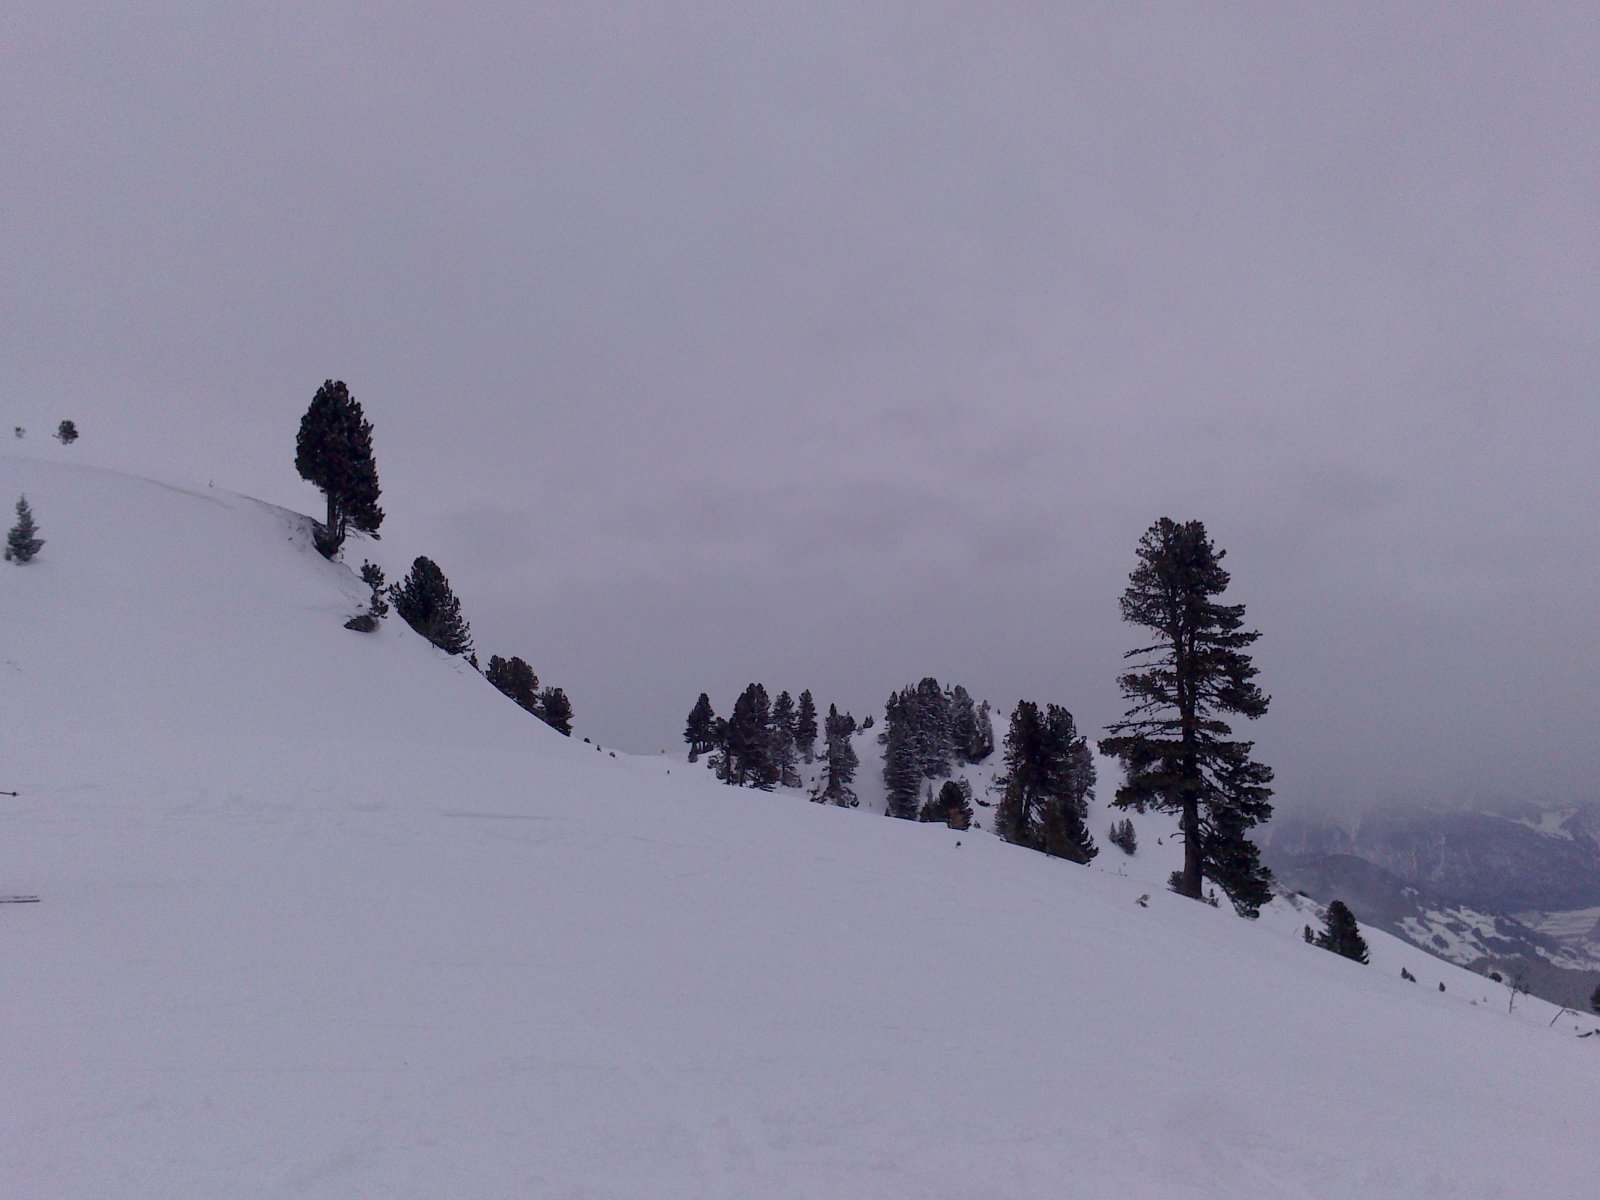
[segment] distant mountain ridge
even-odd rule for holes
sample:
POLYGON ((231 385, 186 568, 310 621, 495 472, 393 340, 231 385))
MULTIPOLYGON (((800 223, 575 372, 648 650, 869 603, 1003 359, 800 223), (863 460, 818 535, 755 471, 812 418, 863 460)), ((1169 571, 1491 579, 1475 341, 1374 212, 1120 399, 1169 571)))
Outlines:
POLYGON ((1472 969, 1523 975, 1537 995, 1572 1007, 1586 1006, 1600 973, 1600 806, 1573 806, 1553 810, 1518 802, 1491 810, 1394 810, 1366 813, 1351 825, 1294 816, 1273 824, 1264 853, 1283 885, 1319 901, 1344 898, 1364 921, 1472 969))

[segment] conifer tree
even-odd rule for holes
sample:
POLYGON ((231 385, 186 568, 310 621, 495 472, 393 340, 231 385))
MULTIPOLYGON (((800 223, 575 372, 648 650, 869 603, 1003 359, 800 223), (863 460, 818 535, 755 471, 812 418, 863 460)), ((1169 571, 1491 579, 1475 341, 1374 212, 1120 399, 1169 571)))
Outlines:
POLYGON ((77 440, 79 435, 74 422, 70 420, 62 420, 58 426, 55 437, 63 445, 68 445, 77 440))
POLYGON ((37 530, 29 504, 23 494, 15 506, 16 522, 8 533, 4 559, 24 565, 32 560, 46 542, 36 536, 37 530))
POLYGON ((795 742, 802 758, 806 763, 813 762, 815 755, 815 743, 819 732, 817 711, 812 693, 807 689, 800 694, 796 713, 795 728, 795 742))
POLYGON ((1112 824, 1108 836, 1108 840, 1122 850, 1126 854, 1131 856, 1135 854, 1137 849, 1137 834, 1131 819, 1126 818, 1112 824))
POLYGON ((1253 743, 1233 740, 1226 716, 1236 714, 1253 720, 1264 714, 1270 700, 1253 681, 1257 673, 1246 650, 1260 635, 1242 628, 1244 605, 1224 605, 1213 600, 1228 587, 1229 575, 1200 521, 1177 524, 1164 517, 1145 533, 1137 550, 1139 562, 1120 601, 1123 620, 1154 631, 1154 642, 1124 655, 1138 662, 1118 682, 1131 707, 1101 743, 1101 751, 1121 758, 1127 775, 1114 800, 1119 806, 1177 812, 1186 856, 1174 890, 1197 900, 1207 875, 1227 894, 1240 914, 1253 916, 1270 896, 1270 876, 1248 836, 1249 829, 1270 816, 1271 769, 1252 760, 1253 743))
POLYGON ((1351 910, 1339 899, 1331 902, 1327 910, 1325 928, 1315 939, 1315 945, 1363 964, 1369 963, 1368 948, 1360 933, 1359 927, 1351 910))
POLYGON ((993 753, 996 745, 993 726, 993 720, 989 703, 986 699, 978 707, 978 725, 976 739, 973 747, 968 756, 970 761, 974 763, 982 762, 993 753))
POLYGON ((787 691, 781 691, 772 705, 769 754, 780 785, 786 787, 800 787, 801 781, 798 771, 798 755, 795 743, 795 732, 797 717, 794 701, 787 691))
POLYGON ((454 595, 444 574, 432 560, 419 555, 404 581, 390 589, 390 598, 396 612, 413 629, 450 655, 468 655, 472 653, 470 630, 460 611, 460 602, 454 595))
POLYGON ((572 728, 573 708, 563 689, 556 687, 547 687, 540 696, 538 706, 535 712, 546 724, 564 736, 571 736, 572 728))
POLYGON ((925 804, 919 815, 920 821, 943 823, 954 829, 965 830, 970 827, 973 816, 971 801, 971 787, 965 779, 945 781, 938 793, 925 804))
POLYGON ((887 794, 886 815, 900 819, 917 820, 919 812, 919 802, 923 775, 919 765, 915 731, 916 712, 912 696, 909 689, 891 695, 885 706, 885 723, 877 741, 884 746, 883 763, 883 778, 887 794))
POLYGON ((689 747, 689 762, 696 762, 699 756, 713 748, 716 742, 715 729, 717 719, 707 694, 702 692, 687 719, 684 737, 689 747))
POLYGON ((295 466, 301 476, 324 492, 327 518, 317 538, 318 549, 328 558, 336 556, 344 541, 349 527, 375 535, 385 515, 378 505, 380 491, 371 442, 372 427, 342 381, 328 380, 317 392, 302 420, 297 438, 295 466))
POLYGON ((1096 772, 1086 739, 1079 735, 1071 713, 1058 705, 1047 705, 1044 723, 1044 795, 1041 814, 1042 847, 1047 854, 1086 864, 1099 853, 1087 826, 1087 801, 1093 794, 1096 772))
POLYGON ((1600 1015, 1600 985, 1597 986, 1590 999, 1590 1005, 1591 1009, 1596 1015, 1600 1015))
POLYGON ((848 713, 841 716, 831 703, 824 725, 824 734, 826 742, 826 770, 820 800, 842 807, 856 807, 859 801, 853 790, 853 780, 859 761, 851 740, 856 728, 854 718, 848 713))
POLYGON ((752 682, 738 698, 727 722, 724 747, 724 780, 735 786, 751 786, 769 791, 778 781, 778 773, 772 757, 771 708, 767 691, 763 685, 752 682))
POLYGON ((515 656, 508 660, 494 654, 490 658, 485 675, 486 679, 505 695, 525 710, 537 716, 543 717, 538 678, 528 663, 515 656))
POLYGON ((996 832, 1007 842, 1035 847, 1039 845, 1039 809, 1044 790, 1043 767, 1044 730, 1042 717, 1035 702, 1024 700, 1019 702, 1012 715, 1003 750, 1004 772, 994 780, 1002 792, 996 814, 996 832))
POLYGON ((1002 839, 1085 864, 1099 852, 1086 826, 1087 804, 1095 782, 1094 764, 1085 739, 1078 735, 1071 713, 1057 705, 1048 705, 1043 713, 1032 701, 1020 701, 1013 714, 1005 743, 1004 772, 995 782, 1003 791, 996 815, 996 828, 1002 839))
POLYGON ((387 615, 389 606, 385 598, 385 576, 381 567, 370 561, 364 561, 360 571, 361 580, 370 587, 369 612, 374 619, 381 619, 387 615))

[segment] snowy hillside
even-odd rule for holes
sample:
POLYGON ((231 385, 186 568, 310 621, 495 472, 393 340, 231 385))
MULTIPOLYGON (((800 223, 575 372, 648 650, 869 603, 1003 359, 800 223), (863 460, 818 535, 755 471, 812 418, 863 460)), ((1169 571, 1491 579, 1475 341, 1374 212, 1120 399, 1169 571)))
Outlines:
POLYGON ((26 491, 47 545, 30 565, 0 564, 1 788, 0 887, 42 902, 0 905, 0 1148, 4 1194, 30 1198, 393 1197, 1514 1197, 1580 1195, 1600 1173, 1600 1149, 1589 1128, 1600 1039, 1572 1036, 1591 1026, 1524 997, 1508 1017, 1505 991, 1378 934, 1365 969, 1298 941, 1300 914, 1277 904, 1257 923, 1168 895, 1153 825, 1131 860, 1105 844, 1093 868, 1080 868, 977 836, 718 785, 676 760, 619 758, 556 735, 391 618, 375 636, 342 629, 365 595, 353 572, 316 556, 303 518, 207 487, 176 488, 106 471, 0 456, 0 502, 26 491))

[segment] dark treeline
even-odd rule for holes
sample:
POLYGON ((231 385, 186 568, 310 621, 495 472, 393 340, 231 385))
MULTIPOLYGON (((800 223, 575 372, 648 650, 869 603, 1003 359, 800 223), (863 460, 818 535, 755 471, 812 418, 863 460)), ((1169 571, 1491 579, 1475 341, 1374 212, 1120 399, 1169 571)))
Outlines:
POLYGON ((915 685, 892 694, 886 703, 884 728, 877 739, 884 748, 883 779, 886 787, 888 816, 917 821, 934 799, 931 781, 949 778, 956 763, 979 763, 995 750, 988 703, 976 706, 965 687, 941 688, 937 680, 928 676, 915 685))
POLYGON ((701 693, 687 720, 684 735, 692 762, 707 754, 718 777, 730 785, 763 789, 802 786, 799 764, 815 762, 818 727, 816 704, 810 690, 802 691, 797 701, 785 690, 773 701, 764 685, 752 682, 740 693, 728 718, 717 716, 706 693, 701 693))
MULTIPOLYGON (((1271 878, 1247 832, 1270 817, 1273 771, 1253 758, 1253 743, 1232 737, 1231 717, 1260 718, 1269 704, 1248 651, 1260 634, 1243 626, 1244 605, 1219 602, 1231 579, 1202 523, 1161 518, 1144 533, 1120 604, 1123 621, 1146 630, 1117 683, 1130 707, 1099 744, 1102 752, 1120 759, 1125 777, 1113 802, 1124 809, 1164 811, 1177 816, 1186 859, 1170 884, 1179 894, 1200 899, 1205 880, 1221 888, 1241 914, 1253 915, 1270 896, 1271 878)), ((815 762, 820 733, 824 766, 814 800, 854 808, 856 720, 831 705, 822 723, 809 690, 795 699, 752 682, 722 719, 702 693, 684 728, 692 762, 705 754, 725 783, 767 790, 802 786, 801 765, 815 762)), ((960 686, 943 688, 931 676, 890 696, 881 733, 889 816, 969 826, 972 792, 955 767, 979 763, 996 749, 989 711, 960 686)), ((1085 864, 1098 852, 1084 822, 1096 777, 1089 746, 1065 708, 1022 701, 1012 715, 1005 742, 1004 772, 997 777, 996 832, 1009 841, 1085 864)), ((377 539, 383 516, 370 424, 343 381, 327 380, 300 422, 294 465, 325 494, 326 517, 314 530, 317 549, 336 558, 351 529, 377 539)), ((350 619, 349 628, 372 631, 390 607, 433 644, 478 666, 468 625, 442 571, 429 558, 417 557, 405 581, 385 589, 381 569, 365 563, 361 575, 372 591, 367 611, 350 619)), ((527 662, 493 656, 486 675, 505 696, 567 735, 573 711, 561 688, 543 688, 527 662)), ((40 545, 24 500, 5 557, 24 563, 40 545)), ((1111 841, 1130 854, 1137 848, 1132 825, 1126 819, 1111 829, 1111 841)), ((63 421, 62 441, 77 432, 63 421)))

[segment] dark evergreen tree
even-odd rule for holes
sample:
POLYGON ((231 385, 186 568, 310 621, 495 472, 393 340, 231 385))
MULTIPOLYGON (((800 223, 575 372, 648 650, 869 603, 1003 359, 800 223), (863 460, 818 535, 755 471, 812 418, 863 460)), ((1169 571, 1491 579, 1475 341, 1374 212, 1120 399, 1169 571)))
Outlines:
POLYGON ((996 833, 1010 843, 1037 847, 1041 843, 1039 809, 1044 793, 1043 765, 1044 753, 1044 727, 1042 717, 1034 701, 1019 701, 1013 713, 1004 743, 1004 770, 994 781, 1002 791, 996 814, 996 833))
POLYGON ((696 762, 701 754, 708 752, 716 745, 716 716, 706 693, 701 693, 687 720, 684 737, 689 747, 689 762, 696 762))
POLYGON ((1125 818, 1120 821, 1113 823, 1109 831, 1108 840, 1129 855, 1135 855, 1137 848, 1137 835, 1131 819, 1125 818))
POLYGON ((1326 916, 1325 928, 1315 939, 1315 945, 1363 964, 1368 964, 1368 948, 1360 933, 1359 927, 1351 910, 1340 900, 1330 902, 1326 916))
POLYGON ((787 691, 781 691, 772 706, 769 751, 779 784, 785 787, 800 787, 801 781, 798 771, 798 753, 795 742, 797 714, 793 699, 787 691))
POLYGON ((4 557, 8 561, 24 564, 32 560, 46 542, 36 536, 37 528, 29 505, 24 494, 15 505, 16 524, 9 530, 4 557))
POLYGON ((467 655, 473 652, 469 626, 461 614, 460 605, 440 568, 427 557, 418 556, 404 581, 390 589, 390 599, 397 614, 434 645, 452 655, 467 655))
POLYGON ((79 435, 74 422, 70 420, 62 420, 58 427, 55 436, 61 444, 67 445, 77 440, 79 435))
POLYGON ((1099 853, 1087 826, 1087 805, 1097 778, 1092 755, 1085 738, 1078 734, 1072 715, 1065 708, 1052 704, 1047 706, 1044 723, 1044 795, 1041 807, 1041 829, 1045 853, 1086 864, 1099 853))
POLYGON ((795 723, 795 741, 800 754, 804 762, 809 763, 813 761, 815 756, 815 743, 819 732, 817 711, 812 693, 808 690, 803 690, 799 697, 795 723))
POLYGON ((923 807, 919 816, 920 821, 944 823, 953 829, 965 830, 970 827, 973 815, 971 788, 966 779, 956 780, 947 780, 940 789, 923 807))
POLYGON ((1596 1015, 1600 1015, 1600 985, 1597 986, 1590 999, 1590 1005, 1591 1009, 1596 1015))
POLYGON ((962 685, 956 685, 948 692, 947 715, 949 735, 954 755, 967 762, 972 762, 971 753, 978 741, 978 718, 975 704, 969 692, 962 685))
POLYGON ((859 761, 851 740, 856 728, 854 718, 848 713, 841 716, 831 703, 824 725, 824 735, 826 742, 826 767, 822 792, 818 798, 822 801, 844 807, 856 807, 859 801, 853 790, 854 777, 859 761))
POLYGON ((885 723, 877 741, 884 746, 883 763, 883 778, 887 794, 886 815, 900 819, 917 820, 923 775, 919 765, 915 729, 915 707, 908 689, 890 696, 885 706, 885 723))
POLYGON ((361 580, 370 587, 369 612, 374 619, 381 619, 387 615, 389 606, 385 598, 385 576, 381 567, 369 561, 364 561, 360 571, 361 580))
POLYGON ((990 705, 986 700, 979 705, 976 716, 976 729, 973 740, 964 753, 968 761, 975 764, 983 761, 991 755, 996 747, 990 705))
POLYGON ((1003 791, 996 815, 996 830, 1006 840, 1085 864, 1098 853, 1086 826, 1087 804, 1095 782, 1093 760, 1085 739, 1078 735, 1071 713, 1057 705, 1048 705, 1043 714, 1032 701, 1020 701, 1013 714, 1004 745, 1004 773, 994 781, 1003 791))
POLYGON ((380 491, 371 442, 372 427, 342 381, 328 380, 317 392, 301 422, 296 445, 295 467, 302 477, 320 489, 326 498, 326 520, 317 538, 318 549, 329 559, 339 552, 349 527, 375 535, 385 515, 378 505, 380 491))
POLYGON ((1150 807, 1176 813, 1185 844, 1185 860, 1175 891, 1199 899, 1207 875, 1227 894, 1240 914, 1253 916, 1270 897, 1270 876, 1248 836, 1249 829, 1270 816, 1271 769, 1252 760, 1250 742, 1232 740, 1227 714, 1255 719, 1266 713, 1268 698, 1253 681, 1257 673, 1246 650, 1260 634, 1242 629, 1244 606, 1219 604, 1212 598, 1225 591, 1230 577, 1200 521, 1178 524, 1163 517, 1144 534, 1138 549, 1139 562, 1120 601, 1123 620, 1154 631, 1155 641, 1124 656, 1138 661, 1118 682, 1131 707, 1101 744, 1102 751, 1121 758, 1127 774, 1114 803, 1139 809, 1150 807))
POLYGON ((765 686, 752 682, 739 696, 728 719, 723 750, 724 780, 735 786, 751 786, 769 791, 778 781, 778 771, 772 757, 771 714, 770 701, 765 686))
POLYGON ((494 654, 490 659, 485 675, 490 683, 525 710, 536 716, 544 717, 538 678, 529 664, 515 656, 508 660, 494 654))
POLYGON ((571 736, 572 730, 573 708, 563 689, 556 687, 547 687, 541 693, 536 714, 549 726, 564 736, 571 736))

